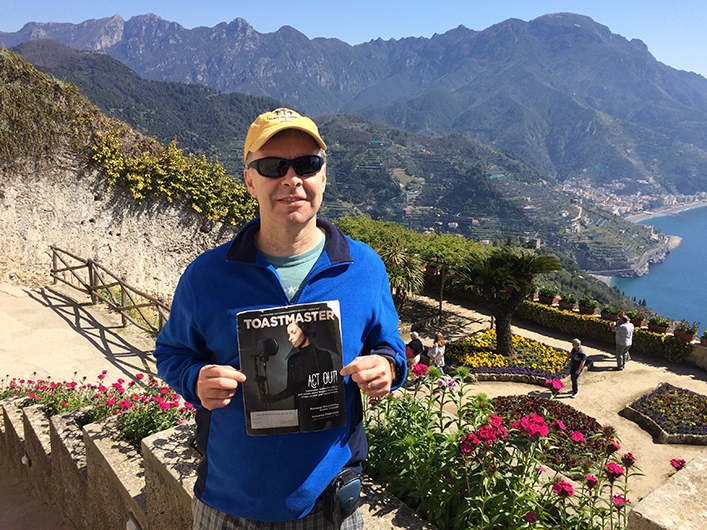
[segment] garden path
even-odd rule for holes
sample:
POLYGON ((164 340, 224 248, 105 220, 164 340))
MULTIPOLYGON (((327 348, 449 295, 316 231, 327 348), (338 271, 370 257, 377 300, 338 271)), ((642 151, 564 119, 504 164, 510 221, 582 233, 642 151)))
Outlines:
MULTIPOLYGON (((615 428, 622 445, 621 452, 631 452, 638 460, 637 465, 643 475, 631 478, 629 498, 634 505, 666 480, 674 471, 669 461, 674 458, 681 458, 687 462, 704 450, 704 446, 654 443, 652 436, 633 422, 619 415, 624 406, 666 382, 707 396, 707 373, 701 370, 680 365, 660 363, 653 359, 633 354, 624 371, 613 371, 616 364, 611 345, 591 341, 583 342, 583 346, 589 358, 596 362, 592 371, 586 371, 580 376, 578 397, 573 399, 567 394, 560 394, 557 398, 592 417, 605 426, 610 425, 615 428)), ((440 331, 447 341, 453 341, 479 330, 488 329, 490 321, 489 313, 460 301, 444 301, 442 321, 433 327, 418 331, 425 347, 431 345, 435 331, 440 331)), ((568 351, 571 347, 570 342, 574 337, 519 321, 514 319, 513 333, 568 351)), ((535 394, 550 397, 550 392, 542 387, 520 383, 485 381, 476 383, 475 388, 489 398, 505 395, 535 394)), ((419 295, 415 300, 417 314, 433 314, 438 308, 438 301, 419 295)), ((401 332, 405 341, 409 341, 409 325, 401 324, 401 332)))

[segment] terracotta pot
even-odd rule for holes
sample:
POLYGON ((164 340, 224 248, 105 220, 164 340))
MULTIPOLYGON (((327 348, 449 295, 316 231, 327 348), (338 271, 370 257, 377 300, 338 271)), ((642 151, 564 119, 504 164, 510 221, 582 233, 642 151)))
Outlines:
POLYGON ((645 324, 645 320, 643 319, 631 319, 630 321, 635 327, 640 328, 645 324))
POLYGON ((542 303, 548 305, 552 305, 554 302, 555 298, 548 297, 540 295, 538 295, 538 300, 542 303))
POLYGON ((594 315, 598 314, 599 308, 592 308, 581 306, 579 306, 579 310, 581 314, 594 315))
POLYGON ((647 326, 649 330, 654 331, 660 333, 667 333, 667 332, 669 328, 667 327, 657 325, 649 323, 648 322, 647 326))
POLYGON ((570 310, 574 310, 577 304, 566 302, 560 299, 559 303, 559 307, 563 309, 570 310))
POLYGON ((673 334, 676 338, 683 340, 687 342, 693 342, 695 338, 696 334, 682 332, 674 329, 673 334))
POLYGON ((616 321, 619 315, 611 313, 601 312, 601 318, 608 320, 616 321))
POLYGON ((705 337, 700 337, 700 344, 704 346, 707 346, 707 338, 705 337))

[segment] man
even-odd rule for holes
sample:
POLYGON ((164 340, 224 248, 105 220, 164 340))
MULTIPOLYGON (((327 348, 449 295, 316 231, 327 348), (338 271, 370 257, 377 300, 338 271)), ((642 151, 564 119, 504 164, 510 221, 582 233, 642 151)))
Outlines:
POLYGON ((623 370, 626 362, 629 358, 629 350, 632 343, 632 338, 634 330, 634 326, 625 314, 621 314, 617 322, 612 328, 615 334, 617 365, 617 370, 623 370))
POLYGON ((415 331, 412 331, 410 335, 411 341, 407 344, 406 349, 406 356, 408 364, 411 365, 417 364, 420 362, 421 354, 424 350, 424 346, 419 338, 419 334, 415 331))
MULTIPOLYGON (((202 456, 193 503, 194 529, 229 528, 260 528, 258 521, 279 523, 266 528, 332 528, 331 513, 324 513, 327 486, 344 468, 359 471, 367 453, 360 391, 371 397, 381 397, 404 382, 406 371, 404 347, 397 330, 398 321, 384 264, 370 247, 346 237, 334 225, 316 217, 326 184, 325 144, 312 120, 286 108, 260 115, 249 128, 244 151, 244 181, 259 205, 259 217, 247 224, 231 242, 204 253, 186 268, 175 293, 170 318, 157 340, 155 353, 159 375, 197 409, 197 444, 202 456), (345 378, 346 426, 308 432, 247 436, 241 383, 246 379, 240 368, 236 314, 243 311, 333 300, 340 304, 343 365, 340 375, 345 378)), ((356 510, 343 521, 342 528, 363 528, 361 514, 356 510)))
POLYGON ((578 379, 584 367, 587 360, 587 356, 581 344, 580 339, 576 338, 572 340, 572 347, 569 354, 570 358, 570 373, 572 385, 572 398, 576 398, 578 394, 578 379))

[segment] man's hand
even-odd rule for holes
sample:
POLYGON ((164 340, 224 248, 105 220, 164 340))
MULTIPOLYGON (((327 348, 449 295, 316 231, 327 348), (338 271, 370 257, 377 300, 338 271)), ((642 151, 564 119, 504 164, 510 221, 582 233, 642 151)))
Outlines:
POLYGON ((237 387, 239 383, 243 383, 246 379, 246 375, 230 366, 222 365, 207 365, 201 368, 196 385, 196 394, 199 398, 203 407, 210 410, 224 407, 229 404, 235 393, 237 387))
POLYGON ((390 392, 393 377, 392 368, 387 358, 380 355, 373 354, 356 357, 353 361, 342 369, 341 374, 343 377, 350 375, 352 380, 357 383, 360 389, 369 397, 380 397, 390 392))

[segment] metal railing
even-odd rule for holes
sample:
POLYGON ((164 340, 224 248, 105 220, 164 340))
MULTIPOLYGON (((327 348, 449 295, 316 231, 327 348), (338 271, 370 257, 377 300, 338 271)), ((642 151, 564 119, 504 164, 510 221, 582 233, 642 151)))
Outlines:
POLYGON ((51 275, 55 284, 60 281, 91 296, 91 303, 104 302, 121 315, 122 325, 126 326, 129 322, 154 336, 158 334, 169 317, 170 309, 168 304, 160 297, 155 297, 145 293, 127 284, 124 277, 119 277, 94 260, 81 258, 67 251, 54 246, 50 246, 52 253, 52 266, 51 275))

